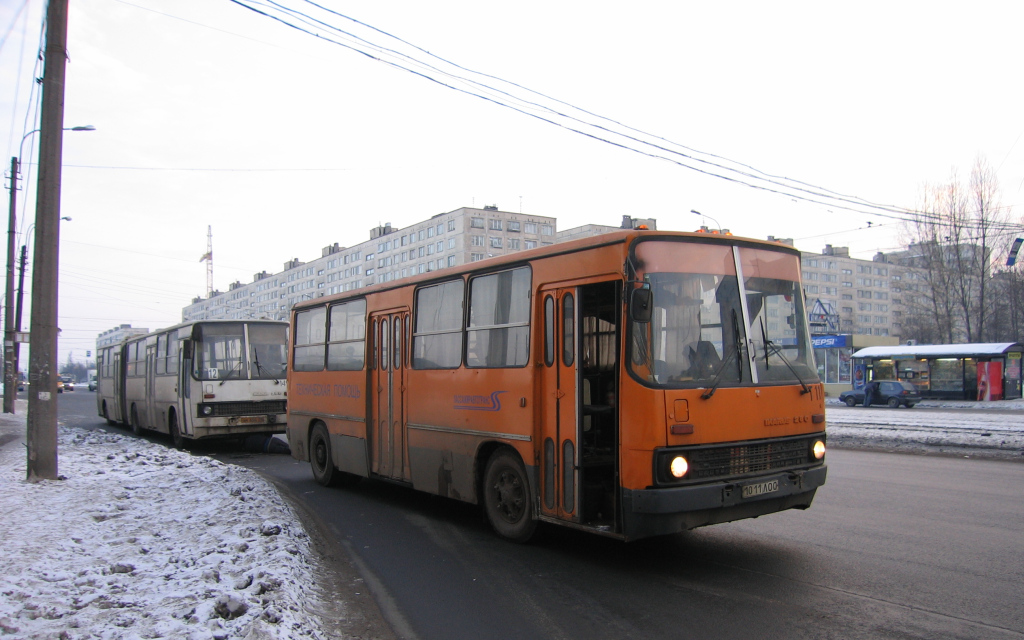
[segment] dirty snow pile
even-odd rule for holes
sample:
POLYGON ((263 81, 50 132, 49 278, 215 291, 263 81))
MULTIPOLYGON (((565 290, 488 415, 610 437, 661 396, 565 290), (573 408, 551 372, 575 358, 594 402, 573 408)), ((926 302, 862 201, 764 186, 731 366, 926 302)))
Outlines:
POLYGON ((292 511, 273 487, 253 472, 123 435, 59 428, 59 470, 64 480, 27 483, 23 446, 7 446, 0 453, 0 637, 80 639, 177 638, 202 639, 322 637, 315 612, 314 561, 310 555, 309 540, 292 511))
MULTIPOLYGON (((1001 403, 976 403, 967 410, 949 411, 878 407, 849 407, 835 403, 828 403, 826 411, 827 431, 830 444, 841 447, 846 446, 914 452, 934 452, 1018 460, 1024 456, 1024 412, 1019 401, 1008 401, 1001 403)), ((936 409, 950 408, 945 404, 937 402, 931 405, 936 409)))

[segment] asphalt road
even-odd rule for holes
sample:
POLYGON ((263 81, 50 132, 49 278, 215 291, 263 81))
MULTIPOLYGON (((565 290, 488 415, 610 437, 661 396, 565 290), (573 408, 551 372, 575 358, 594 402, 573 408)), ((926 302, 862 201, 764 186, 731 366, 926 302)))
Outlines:
MULTIPOLYGON (((560 528, 542 526, 540 540, 525 546, 505 542, 495 537, 474 507, 365 479, 352 489, 325 489, 314 483, 308 466, 287 456, 246 454, 222 448, 205 450, 219 458, 259 470, 316 516, 353 558, 399 638, 449 639, 794 638, 1024 638, 1024 512, 1021 508, 1024 463, 837 450, 828 453, 829 478, 810 510, 789 512, 626 544, 560 528)), ((102 424, 90 404, 94 394, 76 392, 59 399, 65 423, 96 427, 102 424)))

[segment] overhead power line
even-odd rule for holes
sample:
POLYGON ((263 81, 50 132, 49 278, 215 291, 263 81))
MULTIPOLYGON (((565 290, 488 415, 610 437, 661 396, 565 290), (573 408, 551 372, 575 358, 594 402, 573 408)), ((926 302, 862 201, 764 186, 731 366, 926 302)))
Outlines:
POLYGON ((715 154, 706 153, 646 132, 496 76, 472 70, 445 59, 383 30, 308 0, 306 4, 329 15, 320 18, 275 0, 228 0, 257 14, 312 37, 344 48, 455 91, 478 98, 567 130, 622 149, 664 161, 713 177, 751 188, 778 194, 824 206, 903 221, 911 217, 938 219, 935 214, 889 205, 878 204, 856 196, 847 195, 802 181, 775 175, 715 154), (359 35, 331 22, 333 16, 413 49, 412 53, 403 52, 374 41, 374 35, 359 35), (480 77, 498 84, 500 88, 468 76, 480 77), (433 62, 424 61, 420 56, 428 56, 433 62))

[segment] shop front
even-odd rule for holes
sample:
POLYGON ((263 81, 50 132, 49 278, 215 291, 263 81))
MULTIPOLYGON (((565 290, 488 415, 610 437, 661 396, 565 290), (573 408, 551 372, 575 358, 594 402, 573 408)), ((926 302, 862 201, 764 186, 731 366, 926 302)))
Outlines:
POLYGON ((892 347, 867 347, 852 354, 853 381, 851 386, 856 389, 873 380, 902 380, 914 384, 925 398, 942 399, 990 400, 1017 399, 1022 397, 1022 381, 1021 360, 1024 347, 1021 343, 975 343, 947 345, 904 345, 892 347))

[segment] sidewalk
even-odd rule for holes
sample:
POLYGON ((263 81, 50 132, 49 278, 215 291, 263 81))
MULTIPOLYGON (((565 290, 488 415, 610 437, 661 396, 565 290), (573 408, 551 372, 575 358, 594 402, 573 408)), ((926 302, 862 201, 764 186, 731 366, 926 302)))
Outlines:
POLYGON ((310 549, 310 540, 294 512, 273 486, 251 471, 125 435, 59 427, 59 481, 26 482, 24 406, 16 416, 0 414, 0 549, 0 637, 10 634, 20 638, 100 638, 277 639, 341 637, 337 620, 345 618, 345 606, 319 590, 317 559, 310 549))

